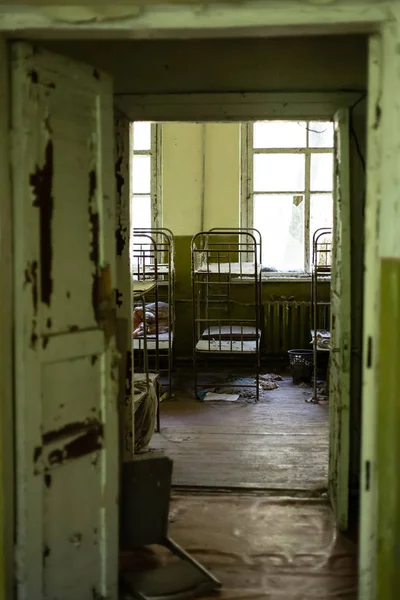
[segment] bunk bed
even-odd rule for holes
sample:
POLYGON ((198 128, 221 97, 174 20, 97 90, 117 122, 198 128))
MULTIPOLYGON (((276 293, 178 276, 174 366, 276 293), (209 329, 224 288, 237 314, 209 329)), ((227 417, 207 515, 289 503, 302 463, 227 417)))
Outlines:
MULTIPOLYGON (((199 389, 210 388, 210 383, 199 383, 199 369, 201 363, 207 363, 207 358, 245 358, 250 363, 256 383, 235 383, 236 388, 255 388, 256 401, 259 401, 259 384, 260 362, 262 288, 261 283, 261 235, 256 229, 232 228, 215 228, 208 231, 199 232, 191 240, 191 260, 193 315, 193 344, 194 390, 197 398, 199 389), (250 289, 249 298, 244 302, 240 296, 244 286, 250 289)), ((232 388, 232 382, 213 386, 219 388, 232 388)))
POLYGON ((321 300, 320 289, 321 283, 330 281, 331 273, 332 243, 332 228, 318 228, 313 234, 312 245, 312 312, 311 341, 313 348, 313 398, 314 402, 318 402, 318 395, 317 376, 321 353, 329 353, 330 349, 329 310, 330 302, 325 300, 321 300))
POLYGON ((141 314, 134 310, 134 322, 136 317, 136 322, 134 328, 134 352, 142 354, 144 347, 144 340, 143 331, 145 324, 147 329, 147 348, 150 371, 156 372, 168 379, 168 396, 172 396, 172 377, 175 313, 174 311, 175 295, 174 240, 172 232, 165 228, 150 228, 148 229, 134 229, 133 233, 132 256, 132 267, 133 279, 139 281, 156 281, 156 286, 146 299, 146 311, 141 314))

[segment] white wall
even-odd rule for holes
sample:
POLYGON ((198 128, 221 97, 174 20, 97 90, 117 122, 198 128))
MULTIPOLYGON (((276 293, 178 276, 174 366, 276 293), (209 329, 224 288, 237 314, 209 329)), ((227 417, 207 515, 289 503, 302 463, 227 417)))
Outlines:
POLYGON ((162 186, 163 208, 163 225, 171 229, 175 235, 192 235, 203 229, 220 226, 239 226, 240 176, 240 124, 227 124, 169 123, 162 126, 162 186))

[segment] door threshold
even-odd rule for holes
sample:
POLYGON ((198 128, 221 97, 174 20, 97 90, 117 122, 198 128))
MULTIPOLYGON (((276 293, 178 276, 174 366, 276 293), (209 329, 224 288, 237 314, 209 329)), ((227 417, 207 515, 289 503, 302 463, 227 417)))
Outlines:
POLYGON ((196 486, 192 486, 172 485, 172 494, 179 495, 227 495, 256 496, 295 499, 314 500, 328 502, 328 496, 327 488, 323 488, 314 490, 299 489, 295 490, 291 489, 252 488, 236 487, 218 487, 196 486))

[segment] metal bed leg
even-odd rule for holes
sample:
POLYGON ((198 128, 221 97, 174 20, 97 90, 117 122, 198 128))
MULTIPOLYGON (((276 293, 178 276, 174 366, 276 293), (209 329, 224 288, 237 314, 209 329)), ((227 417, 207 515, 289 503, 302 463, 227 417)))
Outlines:
POLYGON ((157 406, 156 425, 156 432, 159 433, 160 433, 160 401, 159 392, 158 390, 157 397, 157 406))

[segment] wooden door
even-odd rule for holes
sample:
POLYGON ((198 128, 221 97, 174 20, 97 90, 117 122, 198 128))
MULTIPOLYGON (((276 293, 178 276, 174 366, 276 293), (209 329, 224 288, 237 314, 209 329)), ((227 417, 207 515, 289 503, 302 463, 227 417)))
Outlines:
POLYGON ((347 110, 341 110, 335 116, 334 195, 334 215, 332 253, 331 299, 331 343, 330 366, 330 446, 329 469, 329 496, 336 515, 338 527, 342 530, 346 530, 348 525, 349 468, 349 431, 350 385, 351 331, 351 282, 350 259, 350 189, 349 166, 349 114, 347 110))
POLYGON ((118 562, 118 418, 117 414, 118 366, 115 339, 114 281, 115 275, 115 179, 114 175, 112 86, 109 77, 95 69, 37 49, 27 44, 15 43, 12 49, 12 152, 15 307, 15 353, 17 512, 17 591, 19 599, 75 600, 116 599, 118 562))

